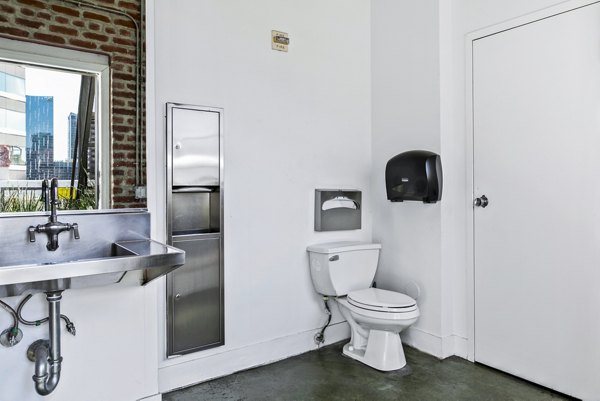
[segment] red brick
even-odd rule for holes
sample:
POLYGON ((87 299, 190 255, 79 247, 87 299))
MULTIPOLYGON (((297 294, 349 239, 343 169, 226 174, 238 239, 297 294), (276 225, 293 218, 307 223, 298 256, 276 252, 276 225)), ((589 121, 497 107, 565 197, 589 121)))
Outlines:
POLYGON ((101 51, 102 50, 111 53, 122 53, 127 54, 130 50, 126 48, 118 46, 108 44, 104 44, 100 46, 101 51))
POLYGON ((71 24, 76 26, 79 27, 85 27, 85 22, 81 20, 73 20, 71 23, 71 24))
POLYGON ((52 32, 66 35, 71 36, 76 36, 79 32, 75 29, 62 26, 51 25, 49 28, 49 31, 52 32))
POLYGON ((119 31, 119 35, 122 36, 134 37, 135 36, 135 32, 132 30, 124 29, 120 29, 119 31))
POLYGON ((29 36, 29 32, 16 28, 10 27, 0 26, 0 33, 8 34, 8 35, 20 37, 27 37, 29 36))
MULTIPOLYGON (((114 196, 113 199, 114 202, 120 202, 118 203, 128 202, 132 202, 132 203, 137 201, 134 197, 130 196, 129 197, 125 196, 114 196)), ((120 205, 114 204, 115 208, 119 208, 124 206, 120 205)))
MULTIPOLYGON (((130 92, 113 90, 112 95, 113 93, 113 97, 116 97, 126 99, 135 99, 135 92, 131 91, 130 92)), ((117 123, 116 120, 115 123, 117 123)))
POLYGON ((107 42, 109 38, 108 37, 108 36, 92 32, 83 32, 83 37, 92 40, 99 42, 107 42))
POLYGON ((114 24, 117 25, 125 27, 134 28, 135 28, 135 24, 129 19, 120 18, 116 18, 114 21, 114 24))
POLYGON ((134 128, 134 127, 127 125, 113 125, 112 130, 113 132, 118 133, 124 133, 122 134, 133 132, 134 128))
POLYGON ((130 57, 122 55, 115 55, 112 57, 112 61, 116 63, 135 64, 135 61, 136 63, 135 57, 130 57))
POLYGON ((99 31, 101 29, 101 25, 100 25, 96 23, 90 22, 89 24, 88 22, 88 27, 90 30, 99 31))
POLYGON ((135 47, 137 42, 134 40, 117 37, 113 37, 113 42, 116 44, 128 46, 135 47))
MULTIPOLYGON (((134 161, 127 159, 129 160, 121 160, 115 161, 115 164, 113 164, 117 167, 126 167, 135 168, 135 160, 132 160, 134 161)), ((130 176, 129 172, 123 175, 130 176)))
POLYGON ((62 44, 66 43, 64 38, 60 36, 37 32, 33 34, 34 38, 42 41, 57 44, 62 44))
POLYGON ((135 11, 139 11, 139 4, 131 2, 125 1, 119 1, 118 6, 119 8, 132 10, 135 11))
POLYGON ((114 144, 113 147, 113 149, 118 150, 135 150, 135 145, 133 144, 114 144))
POLYGON ((0 11, 4 12, 8 14, 14 14, 16 11, 17 10, 13 7, 9 5, 5 4, 0 4, 0 11))
POLYGON ((52 15, 46 12, 41 11, 37 13, 37 17, 42 19, 49 20, 51 19, 52 15))
POLYGON ((117 33, 115 29, 112 27, 105 27, 105 32, 110 35, 113 35, 117 33))
POLYGON ((8 22, 8 19, 2 15, 0 15, 0 22, 8 22))
POLYGON ((30 17, 35 15, 35 12, 32 10, 28 8, 21 8, 20 11, 20 13, 26 16, 28 16, 30 17))
POLYGON ((83 12, 83 17, 86 19, 91 19, 103 22, 110 22, 110 18, 105 15, 94 12, 86 11, 83 12))
POLYGON ((73 22, 68 18, 63 16, 57 15, 56 17, 55 15, 54 21, 61 24, 70 24, 73 22))
POLYGON ((39 29, 41 26, 46 25, 42 22, 36 21, 29 19, 20 18, 16 18, 15 21, 18 25, 36 29, 39 29))
MULTIPOLYGON (((80 15, 80 11, 72 6, 65 6, 54 4, 55 5, 51 5, 51 9, 56 12, 74 17, 79 17, 80 15)), ((35 0, 19 0, 22 1, 37 1, 35 0)))
POLYGON ((46 8, 46 4, 41 1, 37 0, 18 0, 19 3, 23 4, 37 8, 46 8))
POLYGON ((113 72, 112 75, 113 79, 129 81, 131 80, 135 80, 135 77, 133 73, 121 72, 113 72))
POLYGON ((87 49, 96 49, 98 46, 94 43, 89 41, 72 38, 73 39, 69 39, 69 43, 74 46, 87 49))

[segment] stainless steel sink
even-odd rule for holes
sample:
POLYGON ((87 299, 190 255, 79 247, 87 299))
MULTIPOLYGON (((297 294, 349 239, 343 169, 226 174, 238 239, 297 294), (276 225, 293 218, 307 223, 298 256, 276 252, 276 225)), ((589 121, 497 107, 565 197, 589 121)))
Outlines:
MULTIPOLYGON (((143 237, 149 236, 149 214, 145 211, 70 213, 63 217, 79 224, 82 240, 74 240, 66 233, 61 234, 59 248, 56 252, 47 251, 44 240, 39 240, 35 243, 29 243, 25 235, 27 226, 36 218, 32 215, 0 218, 0 246, 4 251, 0 255, 0 297, 20 295, 24 293, 56 291, 105 285, 119 282, 128 271, 143 271, 142 285, 171 271, 185 263, 185 252, 176 248, 143 237), (4 226, 8 226, 8 220, 12 220, 11 229, 13 236, 5 235, 4 226)), ((43 222, 43 214, 36 219, 43 222)))

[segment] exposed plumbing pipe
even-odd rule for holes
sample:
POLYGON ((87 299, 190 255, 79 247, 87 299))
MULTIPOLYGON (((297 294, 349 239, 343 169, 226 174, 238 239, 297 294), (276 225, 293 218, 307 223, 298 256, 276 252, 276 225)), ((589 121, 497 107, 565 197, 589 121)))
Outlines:
MULTIPOLYGON (((141 32, 137 20, 127 13, 115 8, 107 7, 89 3, 85 1, 71 0, 60 0, 63 2, 72 4, 81 7, 85 7, 114 14, 120 15, 130 20, 134 25, 136 40, 136 107, 135 130, 135 135, 136 141, 135 145, 136 161, 135 180, 136 186, 140 185, 141 181, 140 179, 142 175, 140 172, 142 167, 141 164, 142 153, 141 132, 141 83, 140 81, 142 72, 141 59, 141 32)), ((143 15, 143 7, 139 14, 143 15)))
POLYGON ((37 340, 29 346, 27 353, 28 359, 35 363, 35 373, 33 377, 36 392, 43 396, 47 395, 53 392, 57 386, 60 380, 62 358, 61 353, 60 318, 60 302, 62 298, 62 291, 46 292, 49 310, 49 340, 37 340))

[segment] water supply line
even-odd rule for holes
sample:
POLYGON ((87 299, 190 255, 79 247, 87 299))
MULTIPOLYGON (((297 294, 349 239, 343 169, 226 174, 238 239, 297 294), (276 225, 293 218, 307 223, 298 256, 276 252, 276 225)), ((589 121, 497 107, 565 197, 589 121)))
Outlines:
POLYGON ((10 313, 13 319, 13 325, 9 328, 3 331, 0 335, 0 344, 7 347, 11 347, 19 343, 23 336, 22 332, 19 328, 19 321, 17 312, 9 305, 0 299, 0 306, 4 309, 9 313, 10 313))
POLYGON ((324 334, 326 329, 330 324, 332 317, 332 313, 330 308, 328 304, 328 297, 324 295, 323 299, 324 305, 328 316, 326 324, 322 327, 321 331, 315 335, 314 340, 317 345, 321 345, 325 341, 324 334))
POLYGON ((31 344, 27 351, 27 356, 30 361, 35 362, 35 372, 33 376, 36 392, 43 396, 47 395, 53 392, 57 386, 60 380, 61 366, 62 362, 61 349, 60 318, 60 302, 62 298, 62 291, 46 292, 46 298, 48 302, 49 318, 49 340, 38 340, 31 344))
MULTIPOLYGON (((22 315, 22 311, 26 303, 32 298, 33 294, 28 294, 19 304, 16 311, 16 315, 19 322, 27 326, 38 326, 49 321, 49 317, 33 321, 26 320, 22 315)), ((65 315, 61 313, 60 318, 65 322, 67 331, 74 336, 76 335, 76 329, 74 323, 65 315)))

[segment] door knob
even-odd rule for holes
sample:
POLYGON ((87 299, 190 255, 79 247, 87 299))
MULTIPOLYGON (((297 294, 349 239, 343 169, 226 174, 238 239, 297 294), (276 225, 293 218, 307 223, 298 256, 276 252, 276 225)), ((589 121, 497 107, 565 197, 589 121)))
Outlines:
POLYGON ((488 206, 489 202, 488 198, 484 195, 483 195, 480 197, 475 199, 474 202, 474 206, 476 206, 484 208, 488 206))

